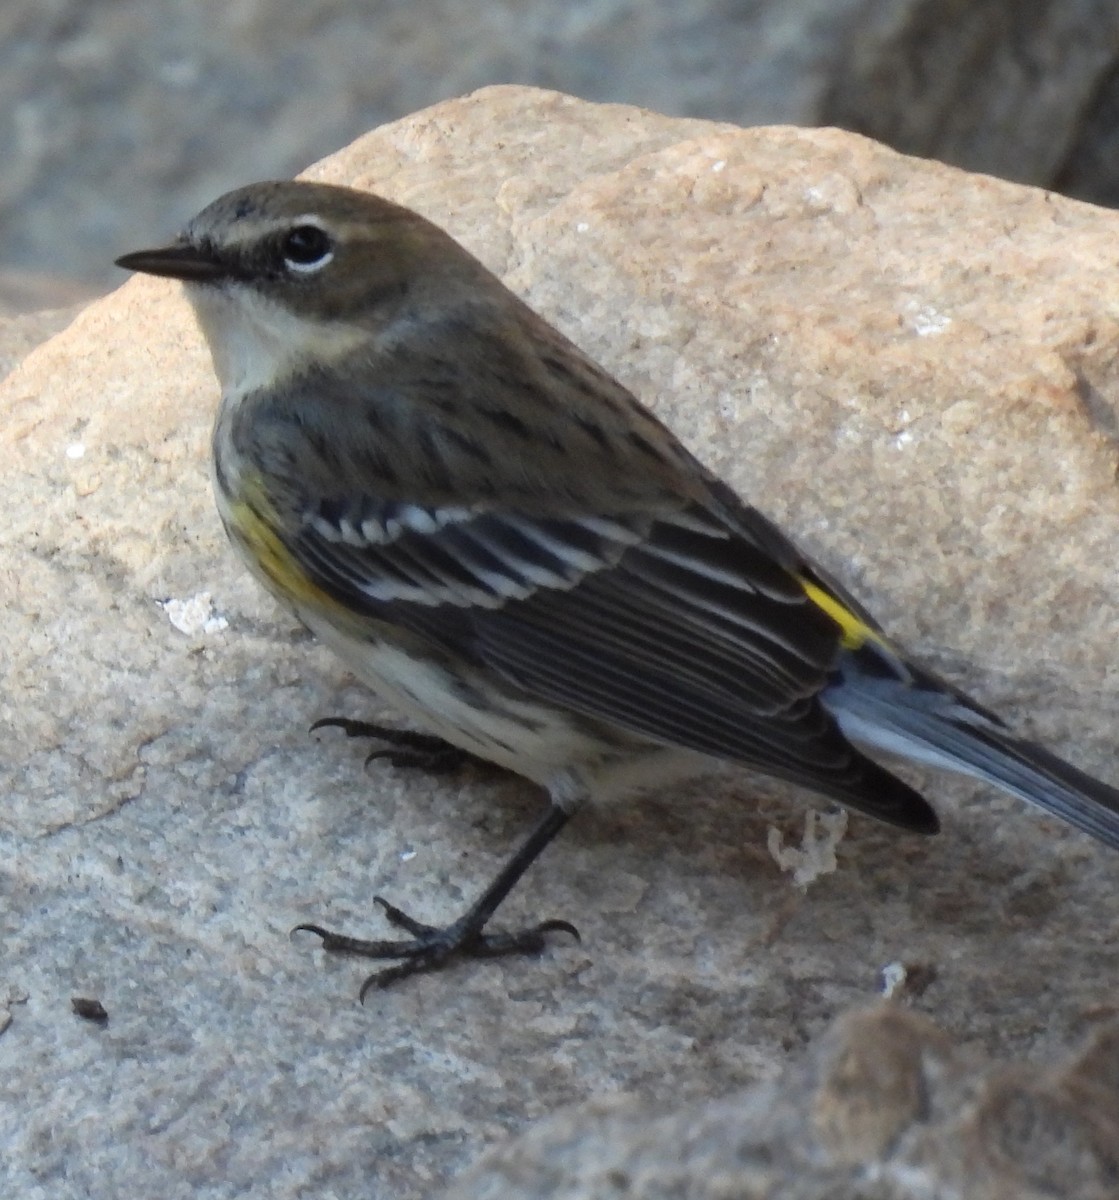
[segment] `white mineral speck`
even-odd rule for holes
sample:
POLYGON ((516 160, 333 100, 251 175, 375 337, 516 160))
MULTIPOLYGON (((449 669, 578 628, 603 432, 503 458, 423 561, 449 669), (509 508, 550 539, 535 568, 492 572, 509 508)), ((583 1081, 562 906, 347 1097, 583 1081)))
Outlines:
POLYGON ((200 592, 191 597, 184 599, 173 598, 159 602, 174 627, 181 632, 189 636, 222 632, 228 627, 228 620, 214 612, 211 594, 207 592, 200 592))

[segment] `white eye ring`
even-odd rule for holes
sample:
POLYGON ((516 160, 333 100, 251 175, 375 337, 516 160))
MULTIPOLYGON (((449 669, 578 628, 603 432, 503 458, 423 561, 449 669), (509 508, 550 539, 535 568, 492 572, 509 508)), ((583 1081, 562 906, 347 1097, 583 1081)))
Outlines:
POLYGON ((286 267, 295 272, 309 274, 321 270, 333 260, 334 254, 333 250, 329 250, 322 257, 309 263, 301 263, 289 258, 284 259, 286 267))
POLYGON ((284 264, 290 271, 306 274, 317 272, 329 264, 334 258, 333 242, 329 234, 310 217, 297 218, 287 236, 286 246, 299 250, 301 255, 321 249, 317 257, 307 258, 289 254, 284 256, 284 264))

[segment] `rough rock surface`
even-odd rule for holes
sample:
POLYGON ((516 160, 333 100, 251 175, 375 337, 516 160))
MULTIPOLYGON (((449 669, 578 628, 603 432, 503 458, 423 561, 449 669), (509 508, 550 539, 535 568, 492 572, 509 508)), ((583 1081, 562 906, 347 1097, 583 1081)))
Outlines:
POLYGON ((976 1051, 959 1048, 927 1019, 885 1005, 847 1015, 819 1042, 807 1062, 785 1070, 778 1079, 728 1096, 671 1109, 625 1099, 597 1100, 557 1115, 492 1153, 446 1192, 443 1200, 657 1200, 681 1196, 693 1200, 1049 1200, 1113 1200, 1119 1193, 1119 1025, 1109 1024, 1067 1062, 1055 1068, 992 1064, 976 1051))
MULTIPOLYGON (((1115 1008, 1119 921, 1115 855, 991 790, 941 776, 918 777, 945 819, 941 838, 921 841, 853 817, 835 869, 803 891, 778 871, 765 845, 770 829, 798 842, 806 797, 736 772, 624 808, 581 815, 512 897, 505 919, 558 915, 578 921, 583 944, 556 943, 540 960, 469 965, 354 1003, 363 964, 325 956, 287 931, 302 920, 376 932, 376 891, 435 920, 455 914, 517 840, 541 803, 530 787, 479 772, 437 781, 362 766, 363 746, 305 732, 316 716, 375 714, 375 701, 247 580, 227 548, 209 495, 207 457, 215 388, 204 348, 175 285, 140 278, 90 308, 0 384, 0 730, 0 1008, 0 1193, 23 1197, 424 1197, 501 1138, 568 1104, 621 1091, 676 1106, 774 1078, 839 1013, 876 994, 884 966, 906 963, 914 1002, 953 1037, 1001 1058, 1052 1060, 1115 1008), (101 1000, 108 1023, 74 1016, 72 997, 101 1000)), ((313 170, 314 177, 376 188, 438 220, 653 406, 705 460, 792 530, 916 652, 1088 769, 1118 780, 1119 614, 1114 599, 1119 301, 1115 215, 1026 188, 903 157, 853 135, 685 122, 524 89, 491 89, 377 130, 313 170)))
POLYGON ((6 315, 0 310, 0 380, 25 358, 30 351, 64 328, 80 311, 80 306, 75 308, 53 309, 26 312, 16 315, 6 315))

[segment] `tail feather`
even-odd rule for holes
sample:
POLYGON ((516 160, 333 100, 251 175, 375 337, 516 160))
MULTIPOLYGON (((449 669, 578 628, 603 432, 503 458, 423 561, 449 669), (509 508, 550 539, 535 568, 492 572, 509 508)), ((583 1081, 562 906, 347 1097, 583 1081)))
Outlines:
POLYGON ((834 799, 850 808, 913 833, 933 835, 939 832, 939 820, 935 811, 919 792, 874 761, 851 747, 854 758, 849 776, 841 781, 826 781, 819 777, 808 780, 802 777, 790 776, 794 780, 834 799))
POLYGON ((996 717, 926 671, 912 667, 912 675, 887 677, 879 660, 872 671, 861 671, 857 653, 846 657, 838 679, 821 697, 847 737, 861 745, 899 754, 910 759, 978 778, 1049 812, 1109 846, 1119 849, 1119 791, 1069 764, 1045 748, 1015 735, 996 717))

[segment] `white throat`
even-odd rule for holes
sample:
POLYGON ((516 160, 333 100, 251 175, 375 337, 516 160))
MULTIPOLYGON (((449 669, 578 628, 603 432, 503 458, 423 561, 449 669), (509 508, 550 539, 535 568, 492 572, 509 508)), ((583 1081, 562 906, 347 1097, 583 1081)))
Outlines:
POLYGON ((186 290, 208 344, 215 370, 224 396, 237 396, 276 385, 292 374, 298 365, 311 361, 334 358, 357 349, 369 337, 357 328, 321 323, 297 316, 247 285, 229 281, 220 286, 188 284, 186 290))

